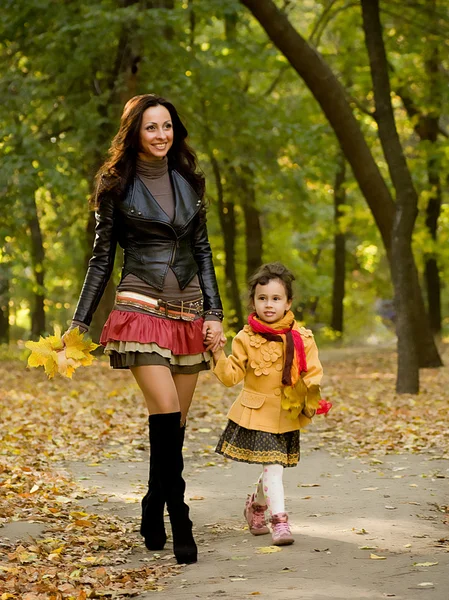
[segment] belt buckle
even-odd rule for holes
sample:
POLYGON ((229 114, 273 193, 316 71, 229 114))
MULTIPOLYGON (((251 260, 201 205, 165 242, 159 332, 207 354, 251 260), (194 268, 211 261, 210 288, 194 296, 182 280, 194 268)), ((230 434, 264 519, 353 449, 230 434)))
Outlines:
POLYGON ((168 309, 167 302, 159 298, 158 300, 157 298, 157 309, 161 311, 161 312, 165 312, 165 315, 167 318, 168 314, 168 309))

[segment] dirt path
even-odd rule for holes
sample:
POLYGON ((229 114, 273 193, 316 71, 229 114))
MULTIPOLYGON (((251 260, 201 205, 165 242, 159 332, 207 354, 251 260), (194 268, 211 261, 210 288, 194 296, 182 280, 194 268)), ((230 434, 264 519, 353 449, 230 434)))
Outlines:
MULTIPOLYGON (((211 374, 203 374, 193 403, 185 445, 187 495, 199 549, 199 563, 179 569, 155 569, 161 573, 173 572, 171 577, 153 583, 167 600, 275 598, 310 600, 354 600, 392 598, 399 600, 449 600, 449 464, 447 417, 448 368, 422 373, 422 392, 418 397, 394 396, 392 358, 385 353, 343 352, 339 350, 328 356, 325 392, 337 405, 328 420, 317 419, 310 431, 301 436, 301 465, 285 472, 286 501, 296 539, 295 545, 264 554, 272 536, 253 537, 248 533, 242 514, 245 498, 259 475, 258 467, 227 461, 214 453, 214 446, 226 420, 226 410, 239 390, 223 388, 211 374)), ((111 371, 101 362, 84 372, 69 386, 61 379, 46 383, 38 372, 23 373, 15 365, 3 370, 4 410, 10 407, 8 426, 10 450, 28 474, 33 456, 50 455, 52 468, 47 485, 42 468, 27 481, 17 466, 10 487, 22 477, 26 510, 18 510, 2 522, 0 547, 5 554, 18 544, 44 546, 59 522, 64 533, 70 530, 74 520, 63 520, 65 497, 56 505, 52 498, 53 467, 65 470, 83 490, 69 501, 100 517, 91 520, 94 537, 84 539, 73 559, 69 547, 59 563, 71 571, 68 564, 84 565, 83 560, 98 559, 94 564, 133 569, 174 564, 170 541, 165 551, 155 555, 146 550, 138 533, 141 498, 145 492, 148 471, 145 413, 140 393, 128 374, 111 371), (122 534, 113 533, 118 553, 108 554, 106 530, 94 526, 102 515, 116 517, 122 534), (57 516, 47 518, 47 501, 57 516), (35 505, 28 499, 37 489, 35 505), (75 410, 76 420, 68 418, 75 410)), ((109 598, 132 596, 142 600, 153 600, 155 591, 137 594, 141 587, 119 596, 113 591, 105 595, 109 598)), ((0 568, 12 575, 16 565, 5 558, 0 568)), ((40 555, 36 568, 47 569, 48 559, 40 555)), ((26 575, 27 562, 17 569, 26 575)))
MULTIPOLYGON (((188 495, 199 548, 199 563, 183 569, 181 574, 165 582, 161 596, 170 599, 239 599, 255 597, 312 600, 361 600, 393 597, 399 600, 417 600, 427 596, 430 589, 433 600, 447 600, 449 579, 449 531, 438 508, 448 500, 449 462, 427 456, 405 455, 385 457, 382 461, 339 459, 321 450, 304 455, 299 467, 287 470, 285 476, 287 502, 297 543, 274 553, 260 554, 260 548, 270 546, 271 536, 254 537, 245 529, 242 514, 244 499, 258 475, 258 467, 231 462, 222 467, 187 468, 188 495), (420 567, 415 563, 439 563, 420 567)), ((70 470, 83 486, 97 486, 98 499, 110 498, 108 503, 87 502, 94 511, 110 510, 138 521, 140 490, 136 483, 146 481, 146 463, 127 464, 112 462, 89 470, 84 463, 71 463, 70 470)), ((153 557, 138 547, 134 555, 135 565, 153 557)), ((171 560, 171 547, 168 543, 167 550, 155 556, 154 560, 171 560)), ((154 598, 152 592, 138 596, 140 600, 154 598)))

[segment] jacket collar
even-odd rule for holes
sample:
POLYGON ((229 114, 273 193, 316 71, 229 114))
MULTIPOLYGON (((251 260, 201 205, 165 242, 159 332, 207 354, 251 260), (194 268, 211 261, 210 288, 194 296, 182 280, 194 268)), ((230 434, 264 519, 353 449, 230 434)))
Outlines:
POLYGON ((164 223, 178 230, 185 229, 201 208, 201 200, 192 187, 177 171, 171 170, 170 175, 174 195, 175 209, 173 220, 171 220, 139 177, 135 178, 133 193, 132 204, 136 203, 140 204, 139 199, 142 199, 146 209, 145 214, 149 208, 151 213, 141 215, 164 223))

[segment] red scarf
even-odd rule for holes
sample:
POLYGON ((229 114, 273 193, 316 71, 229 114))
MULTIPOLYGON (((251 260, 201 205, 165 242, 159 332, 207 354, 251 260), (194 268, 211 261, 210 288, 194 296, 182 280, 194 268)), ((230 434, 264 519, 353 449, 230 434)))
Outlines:
POLYGON ((307 371, 307 364, 303 340, 299 332, 293 329, 294 322, 294 316, 292 312, 288 311, 284 318, 275 323, 275 327, 270 327, 263 321, 258 318, 255 312, 248 316, 248 323, 254 331, 269 341, 283 341, 285 335, 285 361, 282 379, 282 384, 288 386, 294 386, 297 382, 301 373, 307 371))

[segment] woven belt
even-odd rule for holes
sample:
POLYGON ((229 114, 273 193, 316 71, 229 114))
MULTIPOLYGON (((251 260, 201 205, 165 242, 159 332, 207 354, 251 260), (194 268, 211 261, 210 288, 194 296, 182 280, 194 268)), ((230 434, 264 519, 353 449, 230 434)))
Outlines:
POLYGON ((123 305, 135 307, 149 313, 168 318, 186 321, 192 321, 203 315, 203 303, 202 298, 190 301, 182 301, 172 302, 154 298, 134 292, 126 291, 122 291, 116 293, 116 305, 123 305))

